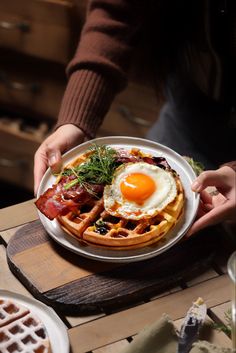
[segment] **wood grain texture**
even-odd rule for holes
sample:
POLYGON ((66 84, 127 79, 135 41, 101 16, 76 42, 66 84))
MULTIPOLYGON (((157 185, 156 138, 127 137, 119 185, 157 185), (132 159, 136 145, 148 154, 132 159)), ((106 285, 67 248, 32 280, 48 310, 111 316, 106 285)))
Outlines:
POLYGON ((4 246, 0 244, 0 289, 8 290, 14 292, 16 292, 20 294, 25 295, 29 297, 33 297, 32 296, 26 288, 20 283, 16 277, 12 274, 7 265, 6 258, 6 250, 4 246))
POLYGON ((1 231, 15 227, 23 224, 38 219, 38 216, 36 208, 33 204, 35 200, 34 199, 19 204, 1 209, 0 210, 0 231, 1 231))
POLYGON ((140 262, 121 265, 100 262, 83 258, 65 249, 50 239, 39 221, 35 221, 18 230, 10 240, 7 249, 8 262, 11 269, 15 274, 36 297, 68 315, 74 315, 80 313, 88 314, 113 311, 132 304, 142 302, 179 285, 186 286, 186 282, 208 270, 216 253, 219 242, 217 232, 209 231, 178 244, 159 256, 140 262))
POLYGON ((93 350, 93 353, 113 353, 122 352, 122 349, 125 349, 129 344, 130 343, 126 340, 123 340, 116 342, 110 345, 105 346, 97 349, 93 350))
POLYGON ((73 328, 69 330, 69 336, 73 353, 84 353, 95 349, 132 336, 136 334, 146 326, 157 320, 165 313, 169 315, 174 321, 184 317, 188 309, 194 300, 200 296, 204 299, 209 309, 229 300, 230 296, 230 284, 227 275, 223 275, 197 285, 158 299, 145 304, 136 306, 124 311, 109 315, 97 320, 73 328))
POLYGON ((214 321, 220 321, 226 324, 228 323, 226 319, 226 315, 231 309, 231 301, 222 304, 213 308, 212 308, 211 312, 212 311, 217 319, 217 320, 214 321))

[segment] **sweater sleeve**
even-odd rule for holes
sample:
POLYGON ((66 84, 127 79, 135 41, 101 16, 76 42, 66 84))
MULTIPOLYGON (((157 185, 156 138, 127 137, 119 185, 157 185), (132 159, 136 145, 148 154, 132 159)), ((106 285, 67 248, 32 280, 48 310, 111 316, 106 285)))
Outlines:
POLYGON ((123 89, 126 85, 130 59, 135 40, 135 36, 142 21, 143 11, 141 4, 145 1, 135 0, 90 0, 88 7, 87 18, 82 31, 78 47, 74 57, 67 67, 67 73, 69 78, 62 102, 56 127, 69 123, 76 125, 89 137, 93 137, 101 124, 116 94, 123 89))

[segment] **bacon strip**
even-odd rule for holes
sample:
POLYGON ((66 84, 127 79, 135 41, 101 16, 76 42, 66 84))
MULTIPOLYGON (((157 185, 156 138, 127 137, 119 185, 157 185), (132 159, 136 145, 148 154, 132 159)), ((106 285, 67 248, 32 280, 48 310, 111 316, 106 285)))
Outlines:
POLYGON ((76 177, 72 176, 63 177, 58 184, 53 185, 52 187, 48 189, 36 200, 35 205, 48 219, 52 220, 60 215, 64 215, 73 210, 80 204, 84 204, 88 202, 95 197, 101 195, 104 187, 101 185, 92 184, 88 185, 90 192, 78 184, 75 185, 68 189, 65 189, 65 185, 72 181, 76 177))

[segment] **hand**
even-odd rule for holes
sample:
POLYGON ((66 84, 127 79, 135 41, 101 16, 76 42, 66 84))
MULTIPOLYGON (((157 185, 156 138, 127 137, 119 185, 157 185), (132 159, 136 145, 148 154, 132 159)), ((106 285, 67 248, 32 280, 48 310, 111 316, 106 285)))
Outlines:
POLYGON ((41 179, 49 165, 51 168, 53 173, 57 173, 60 172, 61 166, 61 154, 66 151, 78 144, 82 143, 85 137, 84 133, 77 126, 70 124, 65 125, 61 126, 54 132, 44 140, 36 152, 34 158, 34 192, 36 196, 41 179))
POLYGON ((224 166, 214 171, 206 171, 200 174, 192 185, 192 190, 200 193, 200 206, 198 212, 197 219, 188 232, 187 237, 208 226, 212 225, 228 220, 236 220, 236 174, 231 167, 224 166), (208 193, 205 189, 209 186, 215 186, 219 192, 215 196, 208 193))

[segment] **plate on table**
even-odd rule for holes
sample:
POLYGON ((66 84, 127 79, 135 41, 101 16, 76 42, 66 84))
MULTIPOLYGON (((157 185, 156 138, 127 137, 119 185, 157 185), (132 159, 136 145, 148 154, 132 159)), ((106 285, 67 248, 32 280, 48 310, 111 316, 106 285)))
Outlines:
MULTIPOLYGON (((63 157, 63 164, 66 165, 75 159, 79 154, 83 154, 93 144, 110 146, 114 148, 123 148, 129 150, 133 148, 137 148, 148 154, 158 157, 164 157, 170 165, 179 175, 184 189, 185 199, 184 213, 178 223, 165 236, 162 240, 154 244, 141 248, 125 250, 113 250, 95 246, 82 244, 74 238, 67 234, 61 227, 57 220, 51 221, 39 211, 39 217, 47 233, 58 243, 64 247, 80 255, 91 259, 108 262, 126 263, 144 260, 151 258, 160 254, 167 250, 177 243, 183 237, 190 227, 195 218, 199 203, 199 195, 195 193, 191 190, 191 185, 196 176, 193 170, 186 160, 178 154, 169 148, 160 144, 148 140, 137 138, 122 136, 112 136, 99 138, 85 142, 65 153, 63 157)), ((39 187, 38 193, 38 197, 54 184, 56 179, 48 168, 43 178, 39 187)))
POLYGON ((44 325, 47 331, 49 337, 52 353, 69 353, 70 346, 69 344, 69 340, 67 332, 67 328, 61 320, 53 310, 53 309, 35 299, 27 297, 23 295, 9 291, 5 290, 0 290, 0 297, 4 299, 11 300, 20 304, 27 308, 39 318, 44 325))

